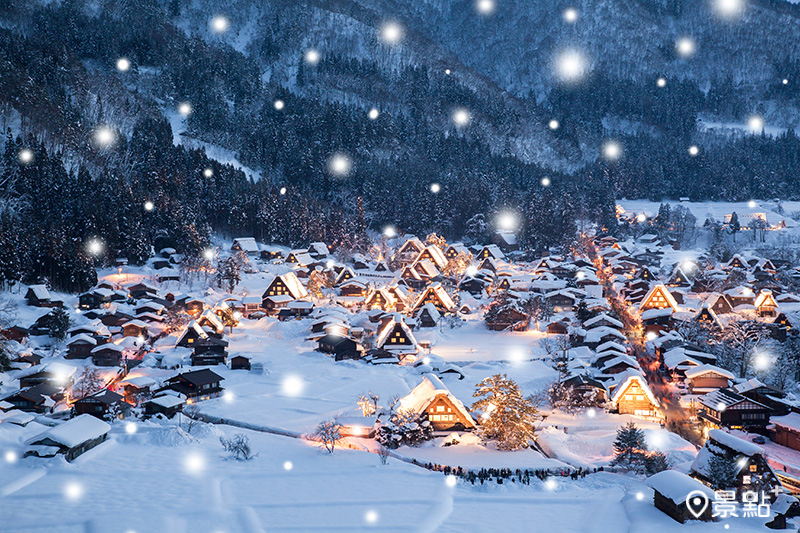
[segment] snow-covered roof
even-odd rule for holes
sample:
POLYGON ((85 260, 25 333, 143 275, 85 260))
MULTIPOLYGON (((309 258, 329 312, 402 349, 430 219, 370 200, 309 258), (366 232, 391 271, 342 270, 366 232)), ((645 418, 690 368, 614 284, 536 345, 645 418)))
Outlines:
POLYGON ((684 373, 687 378, 692 379, 706 373, 716 373, 721 375, 732 381, 736 377, 730 372, 717 366, 708 364, 703 364, 687 369, 684 373))
POLYGON ((663 496, 669 499, 676 504, 681 504, 686 501, 687 496, 694 491, 700 491, 706 495, 710 500, 714 500, 714 493, 711 489, 689 476, 680 472, 673 470, 665 470, 654 475, 646 480, 646 484, 663 496))
POLYGON ((632 369, 630 369, 621 374, 618 382, 619 384, 614 390, 612 401, 616 404, 633 381, 636 381, 644 392, 652 404, 658 406, 659 403, 653 394, 644 377, 639 373, 632 369))
POLYGON ((104 435, 110 431, 111 427, 109 424, 89 414, 83 414, 52 428, 26 441, 28 445, 35 444, 46 440, 50 440, 68 448, 74 448, 88 441, 104 435))
POLYGON ((785 416, 771 417, 769 421, 777 426, 786 428, 792 430, 796 432, 800 432, 800 414, 792 412, 785 416))
POLYGON ((399 407, 402 410, 418 413, 423 413, 432 402, 439 396, 447 396, 448 398, 465 419, 475 425, 474 421, 469 412, 461 401, 453 395, 442 381, 434 375, 427 374, 422 377, 422 381, 400 400, 399 407))
POLYGON ((237 245, 240 250, 247 253, 259 253, 259 248, 255 238, 251 237, 241 237, 233 240, 232 249, 234 249, 237 245))
POLYGON ((758 454, 764 455, 764 449, 756 444, 747 441, 725 432, 719 429, 711 429, 708 434, 709 438, 726 447, 749 457, 758 454))
POLYGON ((50 300, 50 295, 49 291, 45 285, 32 285, 27 288, 34 294, 34 296, 39 300, 50 300))
POLYGON ((615 318, 605 313, 600 313, 600 314, 584 322, 584 327, 591 328, 595 324, 603 322, 607 322, 618 328, 623 328, 624 326, 622 322, 615 318))
POLYGON ((97 340, 90 336, 82 333, 74 336, 69 339, 66 343, 68 346, 74 344, 81 343, 85 343, 93 345, 97 345, 97 340))
POLYGON ((120 382, 120 385, 131 385, 138 388, 150 387, 156 384, 156 381, 152 378, 145 376, 138 376, 136 377, 129 377, 120 382))
POLYGON ((609 336, 619 339, 624 342, 627 340, 624 334, 623 334, 618 330, 608 326, 600 326, 588 330, 584 338, 584 342, 591 344, 600 342, 603 337, 609 336))
POLYGON ((417 342, 413 334, 401 315, 395 314, 391 320, 390 319, 379 333, 376 340, 376 346, 385 349, 392 349, 391 345, 387 344, 387 340, 397 324, 401 327, 406 338, 409 342, 409 344, 404 344, 401 346, 397 346, 404 348, 410 345, 416 347, 417 342))
POLYGON ((168 409, 184 403, 184 400, 176 396, 167 394, 150 399, 145 403, 152 403, 163 407, 168 409))

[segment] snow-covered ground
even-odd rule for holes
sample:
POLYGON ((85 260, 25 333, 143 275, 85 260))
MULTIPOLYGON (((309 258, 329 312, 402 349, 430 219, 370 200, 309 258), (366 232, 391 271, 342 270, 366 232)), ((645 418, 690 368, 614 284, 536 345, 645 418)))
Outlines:
MULTIPOLYGON (((689 209, 696 219, 697 226, 701 228, 707 219, 713 219, 721 223, 725 221, 725 216, 736 212, 743 226, 745 225, 746 217, 753 213, 761 213, 765 214, 769 223, 776 226, 783 221, 790 230, 799 226, 800 222, 792 217, 800 212, 800 202, 794 201, 780 201, 783 213, 778 212, 778 204, 772 200, 756 200, 740 202, 679 202, 672 200, 663 201, 673 207, 680 205, 689 209)), ((647 200, 635 200, 619 199, 616 203, 624 209, 626 213, 634 215, 643 214, 649 218, 655 217, 658 213, 661 203, 647 200)))
POLYGON ((28 459, 0 466, 0 506, 3 510, 3 533, 41 532, 56 533, 88 532, 167 532, 357 531, 369 529, 380 531, 495 531, 501 525, 505 531, 531 531, 620 533, 624 532, 757 531, 764 527, 757 520, 733 519, 718 523, 680 525, 652 507, 652 491, 635 478, 611 473, 597 473, 575 481, 561 478, 546 484, 534 479, 528 487, 514 483, 473 485, 460 481, 452 488, 445 476, 392 458, 383 466, 375 455, 351 450, 336 450, 332 456, 305 441, 222 426, 192 430, 196 438, 173 427, 143 422, 135 435, 126 434, 121 423, 115 426, 111 440, 90 451, 75 461, 28 459), (218 442, 218 434, 246 433, 259 456, 247 463, 226 459, 218 442))
MULTIPOLYGON (((109 440, 69 464, 62 459, 19 458, 26 440, 47 429, 38 420, 25 427, 0 423, 0 463, 0 532, 212 531, 253 532, 272 530, 493 531, 501 524, 505 531, 528 531, 547 524, 546 531, 583 532, 668 531, 759 531, 760 522, 733 519, 726 530, 723 523, 680 525, 652 507, 652 491, 637 477, 601 471, 578 480, 559 477, 522 486, 512 482, 449 486, 445 476, 410 463, 434 463, 469 469, 494 468, 567 470, 606 467, 613 456, 613 442, 618 428, 631 420, 644 429, 649 447, 663 451, 676 468, 694 459, 695 447, 654 423, 599 411, 571 415, 546 411, 537 439, 542 451, 502 452, 470 435, 462 436, 458 444, 445 446, 453 437, 439 437, 418 448, 400 447, 384 466, 367 448, 375 449, 375 441, 353 440, 354 449, 339 449, 331 456, 309 441, 220 424, 195 426, 189 435, 171 421, 135 422, 137 431, 129 434, 125 422, 115 422, 109 440), (225 457, 218 437, 246 433, 258 457, 244 464, 225 457)), ((315 350, 316 343, 308 340, 311 320, 278 321, 274 318, 244 321, 227 336, 230 356, 247 353, 264 372, 211 368, 223 378, 224 396, 198 403, 201 413, 289 434, 308 434, 321 420, 360 414, 356 399, 367 392, 378 393, 384 406, 394 396, 404 396, 421 381, 420 369, 411 366, 372 365, 359 361, 338 362, 315 350)), ((478 314, 469 315, 461 326, 416 330, 415 337, 431 344, 431 353, 459 367, 462 376, 448 373, 441 378, 453 394, 469 407, 477 383, 491 374, 506 374, 517 382, 526 396, 539 394, 556 379, 556 372, 546 363, 542 332, 510 333, 488 331, 478 314)), ((245 274, 234 294, 262 294, 269 277, 289 271, 290 265, 257 265, 260 272, 245 274)), ((102 278, 127 285, 153 278, 148 269, 128 267, 101 271, 102 278)), ((161 289, 180 290, 215 304, 227 295, 203 282, 185 285, 172 282, 161 289)), ((20 292, 10 296, 20 304, 18 322, 27 325, 49 310, 25 306, 20 292)), ((131 373, 162 380, 176 371, 150 366, 152 359, 131 373)), ((175 334, 157 342, 154 348, 166 357, 178 357, 175 334)), ((56 343, 53 360, 81 368, 88 361, 63 359, 56 343)), ((16 388, 12 378, 0 375, 2 392, 16 388)), ((350 314, 351 325, 367 325, 365 314, 350 314)), ((72 309, 77 302, 75 296, 56 294, 72 309)), ((31 345, 52 340, 31 339, 31 345)))

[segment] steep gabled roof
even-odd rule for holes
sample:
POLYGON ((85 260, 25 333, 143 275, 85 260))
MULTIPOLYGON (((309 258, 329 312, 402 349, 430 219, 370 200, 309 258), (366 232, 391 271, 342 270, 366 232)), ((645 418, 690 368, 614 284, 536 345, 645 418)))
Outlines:
POLYGON ((464 418, 474 427, 475 423, 469 412, 461 401, 453 395, 442 381, 437 377, 430 374, 423 375, 422 381, 400 400, 399 410, 408 411, 416 413, 424 413, 430 404, 440 396, 446 396, 453 405, 464 418))

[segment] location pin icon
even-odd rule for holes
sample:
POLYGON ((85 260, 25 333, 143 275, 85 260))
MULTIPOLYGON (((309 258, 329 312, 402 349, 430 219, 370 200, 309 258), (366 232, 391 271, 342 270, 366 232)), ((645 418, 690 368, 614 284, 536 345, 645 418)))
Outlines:
POLYGON ((709 506, 709 498, 702 490, 696 490, 691 492, 687 495, 686 504, 688 510, 696 519, 700 519, 700 518, 709 506))

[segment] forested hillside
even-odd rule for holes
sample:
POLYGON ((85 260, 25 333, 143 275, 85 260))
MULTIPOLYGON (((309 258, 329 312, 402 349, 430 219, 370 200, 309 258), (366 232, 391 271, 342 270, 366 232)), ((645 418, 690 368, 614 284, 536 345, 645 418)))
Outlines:
POLYGON ((564 22, 562 5, 518 0, 498 1, 493 13, 481 13, 467 0, 412 2, 349 0, 296 2, 237 0, 225 4, 196 0, 64 0, 56 2, 14 0, 0 4, 0 122, 8 132, 0 170, 0 279, 45 278, 58 287, 77 289, 86 286, 92 263, 122 256, 140 262, 153 245, 175 245, 191 254, 203 249, 214 231, 295 245, 319 239, 344 248, 363 247, 365 231, 391 225, 408 232, 438 231, 450 238, 483 238, 491 231, 498 212, 518 211, 522 241, 534 247, 570 242, 581 219, 611 226, 614 197, 725 199, 800 195, 800 143, 792 130, 797 120, 800 68, 798 7, 775 0, 754 0, 737 21, 719 21, 705 4, 678 1, 587 1, 577 4, 577 22, 564 22), (703 129, 701 120, 744 122, 755 113, 786 132, 780 135, 720 134, 703 129), (260 180, 190 147, 189 138, 218 148, 259 173, 260 180), (581 54, 580 79, 567 82, 557 76, 559 52, 574 49, 581 54), (692 58, 676 56, 673 40, 687 33, 698 42, 692 58), (91 238, 104 242, 104 254, 90 257, 84 247, 91 238), (621 149, 619 158, 603 157, 603 145, 613 139, 621 149), (390 21, 400 33, 395 40, 381 35, 390 21), (344 158, 346 169, 331 168, 336 157, 344 158), (120 57, 129 61, 129 69, 116 68, 120 57), (224 16, 225 28, 214 26, 224 16))

